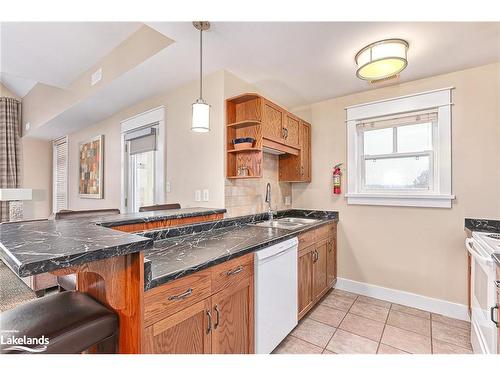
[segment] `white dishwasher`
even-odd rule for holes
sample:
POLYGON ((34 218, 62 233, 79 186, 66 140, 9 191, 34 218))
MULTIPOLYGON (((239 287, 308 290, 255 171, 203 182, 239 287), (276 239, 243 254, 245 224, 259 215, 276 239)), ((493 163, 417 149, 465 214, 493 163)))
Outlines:
POLYGON ((255 304, 255 354, 270 354, 275 348, 293 329, 297 325, 298 305, 297 269, 298 257, 298 238, 293 238, 255 252, 254 258, 255 270, 254 282, 255 304))

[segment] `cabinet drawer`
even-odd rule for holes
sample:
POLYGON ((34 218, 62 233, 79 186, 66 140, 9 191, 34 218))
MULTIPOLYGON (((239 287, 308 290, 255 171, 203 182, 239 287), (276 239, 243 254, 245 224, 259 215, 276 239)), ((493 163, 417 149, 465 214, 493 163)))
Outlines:
POLYGON ((322 226, 315 230, 315 239, 316 241, 327 238, 333 236, 334 232, 334 229, 333 224, 330 224, 322 226))
POLYGON ((299 250, 303 249, 312 245, 315 241, 315 230, 311 230, 301 234, 298 239, 299 243, 298 246, 299 250))
POLYGON ((175 313, 211 295, 211 275, 209 270, 205 270, 168 283, 152 289, 146 292, 144 298, 144 305, 145 327, 159 320, 175 313))
POLYGON ((231 284, 235 283, 248 277, 253 276, 253 264, 254 254, 251 253, 246 255, 227 261, 211 268, 212 286, 212 293, 215 293, 227 287, 231 284))

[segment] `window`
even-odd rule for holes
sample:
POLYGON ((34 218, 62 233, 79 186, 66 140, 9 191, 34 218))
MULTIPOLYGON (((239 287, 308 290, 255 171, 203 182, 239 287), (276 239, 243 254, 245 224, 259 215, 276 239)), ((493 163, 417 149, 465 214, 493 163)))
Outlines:
POLYGON ((68 144, 67 137, 64 137, 53 141, 53 212, 56 213, 63 209, 68 209, 67 195, 68 159, 68 144))
POLYGON ((451 163, 450 89, 425 93, 347 108, 349 169, 348 174, 348 192, 347 196, 349 204, 367 204, 435 207, 451 207, 451 163))
POLYGON ((165 127, 164 118, 165 110, 162 106, 132 117, 121 122, 122 154, 122 206, 122 212, 137 212, 141 206, 147 206, 165 202, 165 172, 164 168, 165 156, 165 127))

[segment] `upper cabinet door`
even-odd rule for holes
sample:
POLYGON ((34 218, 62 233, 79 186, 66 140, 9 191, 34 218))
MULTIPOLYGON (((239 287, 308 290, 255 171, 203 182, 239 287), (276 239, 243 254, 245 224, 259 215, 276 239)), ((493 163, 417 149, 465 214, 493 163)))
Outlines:
POLYGON ((299 148, 299 140, 300 124, 300 120, 296 117, 289 113, 285 113, 285 124, 286 126, 284 134, 285 142, 288 146, 299 148))
POLYGON ((300 164, 301 162, 300 170, 301 176, 300 181, 311 182, 311 125, 301 120, 300 127, 300 141, 301 153, 300 164))
POLYGON ((254 335, 253 290, 253 277, 248 277, 212 296, 213 329, 212 332, 212 354, 252 354, 254 351, 254 335))
POLYGON ((262 133, 263 137, 280 143, 284 143, 284 118, 283 113, 281 108, 273 103, 263 98, 263 108, 262 133))

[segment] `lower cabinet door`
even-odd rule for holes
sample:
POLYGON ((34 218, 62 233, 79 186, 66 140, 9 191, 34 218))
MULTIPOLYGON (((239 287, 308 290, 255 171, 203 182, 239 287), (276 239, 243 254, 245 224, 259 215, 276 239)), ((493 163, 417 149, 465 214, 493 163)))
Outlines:
POLYGON ((254 317, 253 300, 254 294, 253 281, 253 277, 249 277, 238 282, 212 296, 212 302, 211 309, 213 317, 212 342, 212 353, 217 354, 249 354, 254 352, 254 317))
POLYGON ((337 253, 336 246, 336 239, 333 235, 328 241, 327 264, 327 286, 330 287, 335 283, 337 276, 337 261, 336 257, 337 253))
POLYGON ((328 288, 327 279, 327 264, 328 240, 326 239, 317 243, 315 249, 313 253, 313 299, 319 298, 324 291, 328 288))
POLYGON ((211 330, 210 307, 210 298, 208 298, 155 323, 144 330, 144 353, 157 354, 200 354, 211 353, 211 330))
POLYGON ((298 266, 298 318, 301 319, 309 309, 312 305, 313 301, 313 288, 312 290, 313 282, 312 277, 313 251, 308 251, 302 254, 301 255, 299 251, 298 266))

